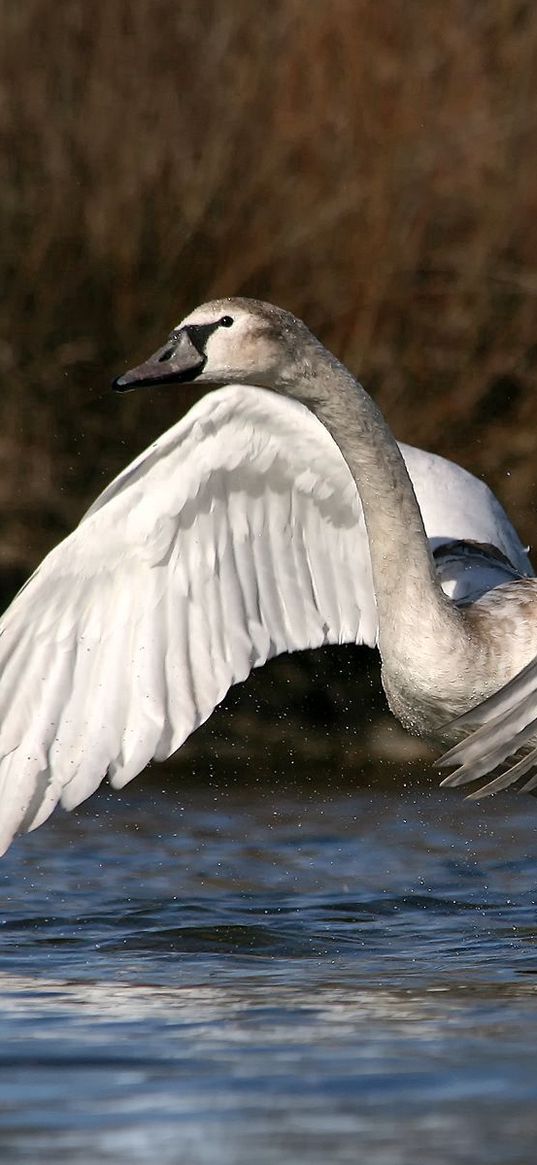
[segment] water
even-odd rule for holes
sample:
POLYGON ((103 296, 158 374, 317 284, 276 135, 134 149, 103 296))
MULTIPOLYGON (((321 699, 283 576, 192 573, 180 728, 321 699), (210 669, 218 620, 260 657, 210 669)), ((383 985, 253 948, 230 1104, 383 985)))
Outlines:
POLYGON ((143 783, 120 796, 101 794, 75 815, 62 815, 15 846, 0 867, 2 890, 0 965, 0 1158, 2 1162, 149 1163, 192 1165, 431 1165, 473 1164, 528 1165, 537 1147, 537 928, 535 915, 537 801, 507 795, 475 806, 454 793, 344 790, 324 796, 305 789, 185 789, 169 780, 166 790, 143 783))

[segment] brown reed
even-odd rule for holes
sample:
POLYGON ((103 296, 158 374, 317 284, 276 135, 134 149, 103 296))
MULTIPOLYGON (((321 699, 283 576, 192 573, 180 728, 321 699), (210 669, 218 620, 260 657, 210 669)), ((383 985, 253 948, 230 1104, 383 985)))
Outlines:
POLYGON ((196 303, 221 293, 251 294, 283 304, 300 315, 350 364, 377 396, 397 435, 459 458, 496 487, 527 538, 536 541, 537 523, 533 502, 537 417, 535 385, 537 266, 537 10, 530 0, 450 0, 383 0, 94 0, 0 0, 1 268, 0 566, 6 575, 26 571, 73 522, 105 481, 194 398, 162 392, 115 400, 106 394, 110 376, 156 347, 171 324, 196 303))

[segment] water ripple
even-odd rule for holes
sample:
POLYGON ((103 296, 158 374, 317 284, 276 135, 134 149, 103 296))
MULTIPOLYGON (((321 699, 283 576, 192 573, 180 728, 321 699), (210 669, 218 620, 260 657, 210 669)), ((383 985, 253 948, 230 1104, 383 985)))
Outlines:
POLYGON ((0 916, 0 1147, 5 1161, 87 1165, 89 1142, 93 1161, 206 1165, 342 1165, 356 1161, 356 1146, 377 1165, 508 1165, 532 1160, 537 1136, 537 1078, 534 1068, 537 1021, 536 833, 533 802, 509 797, 475 807, 451 796, 343 793, 325 798, 237 791, 184 793, 182 805, 172 791, 101 798, 74 816, 60 817, 13 848, 0 870, 2 893, 0 916))

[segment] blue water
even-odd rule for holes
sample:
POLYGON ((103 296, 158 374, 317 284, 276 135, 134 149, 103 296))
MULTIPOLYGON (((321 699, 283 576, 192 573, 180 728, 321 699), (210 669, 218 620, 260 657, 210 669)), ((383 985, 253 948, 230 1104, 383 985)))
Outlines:
MULTIPOLYGON (((454 792, 416 790, 312 792, 310 788, 189 789, 155 771, 153 780, 118 795, 102 793, 73 815, 62 814, 14 846, 1 865, 0 1008, 0 1158, 1 1162, 150 1163, 193 1165, 390 1165, 527 1164, 537 1156, 537 800, 509 795, 471 805, 454 792)), ((337 783, 334 774, 324 774, 325 788, 337 783)))

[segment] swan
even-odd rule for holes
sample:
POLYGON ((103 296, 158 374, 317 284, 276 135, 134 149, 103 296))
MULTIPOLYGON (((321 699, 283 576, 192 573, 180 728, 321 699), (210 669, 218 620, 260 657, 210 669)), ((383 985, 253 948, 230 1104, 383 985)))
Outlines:
POLYGON ((211 713, 230 687, 277 653, 340 642, 377 644, 382 658, 382 680, 393 712, 409 730, 451 742, 460 735, 443 725, 490 695, 535 654, 535 632, 526 616, 537 586, 526 552, 497 500, 484 484, 445 459, 396 443, 377 406, 345 367, 293 316, 275 306, 233 297, 200 306, 173 329, 165 345, 147 361, 114 381, 118 392, 162 383, 219 385, 125 469, 97 499, 72 534, 54 548, 12 602, 0 623, 0 847, 3 853, 17 833, 40 826, 58 802, 71 809, 91 794, 106 774, 114 787, 122 787, 152 759, 166 759, 211 713))

